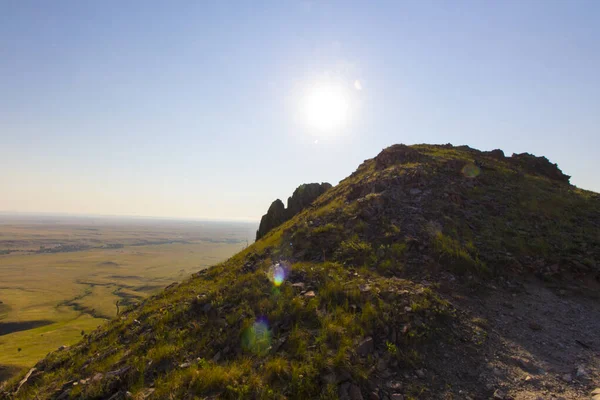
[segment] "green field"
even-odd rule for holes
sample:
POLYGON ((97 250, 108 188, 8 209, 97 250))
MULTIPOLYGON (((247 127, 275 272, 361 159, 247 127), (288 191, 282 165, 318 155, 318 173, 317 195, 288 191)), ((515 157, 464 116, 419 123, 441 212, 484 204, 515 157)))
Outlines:
POLYGON ((70 345, 108 319, 117 316, 117 301, 120 309, 136 303, 158 290, 195 272, 225 259, 246 246, 246 240, 251 240, 255 226, 248 224, 187 222, 183 221, 51 218, 11 218, 0 215, 0 253, 9 253, 0 255, 0 381, 25 368, 30 367, 49 352, 63 345, 70 345))

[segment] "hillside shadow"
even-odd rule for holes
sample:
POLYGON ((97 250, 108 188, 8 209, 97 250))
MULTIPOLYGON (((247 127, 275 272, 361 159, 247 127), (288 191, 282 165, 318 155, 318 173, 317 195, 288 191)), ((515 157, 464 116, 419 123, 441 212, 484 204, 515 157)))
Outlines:
POLYGON ((6 335, 12 333, 36 328, 52 324, 53 322, 49 320, 34 320, 36 321, 13 322, 0 322, 0 336, 6 335))
POLYGON ((0 384, 5 381, 15 376, 21 371, 23 370, 23 368, 10 365, 4 365, 0 364, 0 384))

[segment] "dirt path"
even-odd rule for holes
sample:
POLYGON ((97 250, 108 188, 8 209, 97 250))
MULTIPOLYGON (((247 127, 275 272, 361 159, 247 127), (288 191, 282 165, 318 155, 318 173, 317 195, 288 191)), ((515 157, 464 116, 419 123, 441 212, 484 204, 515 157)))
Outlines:
POLYGON ((600 385, 600 301, 562 291, 555 292, 536 282, 523 285, 506 285, 508 289, 499 289, 492 285, 485 296, 459 300, 461 307, 484 324, 488 335, 486 349, 487 371, 479 378, 489 390, 497 391, 498 398, 522 400, 559 399, 590 399, 592 391, 600 385))

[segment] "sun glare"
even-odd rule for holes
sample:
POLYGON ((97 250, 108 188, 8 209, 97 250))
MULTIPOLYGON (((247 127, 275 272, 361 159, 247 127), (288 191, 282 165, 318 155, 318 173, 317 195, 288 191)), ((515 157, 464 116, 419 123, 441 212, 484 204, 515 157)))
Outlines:
POLYGON ((334 86, 317 86, 310 89, 306 94, 304 100, 304 108, 306 115, 307 123, 312 127, 317 129, 322 132, 331 131, 341 127, 347 122, 349 106, 347 98, 342 88, 334 86))

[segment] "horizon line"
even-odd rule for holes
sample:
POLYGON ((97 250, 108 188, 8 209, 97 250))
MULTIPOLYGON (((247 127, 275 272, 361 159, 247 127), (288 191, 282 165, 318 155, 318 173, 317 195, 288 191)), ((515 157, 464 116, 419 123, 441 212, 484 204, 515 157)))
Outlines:
POLYGON ((70 217, 85 217, 108 218, 152 219, 171 220, 207 222, 225 222, 248 223, 259 223, 260 219, 241 218, 237 219, 202 217, 187 217, 165 216, 138 215, 128 214, 94 214, 80 213, 58 212, 36 211, 0 210, 0 216, 5 215, 18 215, 41 216, 70 217))

